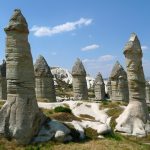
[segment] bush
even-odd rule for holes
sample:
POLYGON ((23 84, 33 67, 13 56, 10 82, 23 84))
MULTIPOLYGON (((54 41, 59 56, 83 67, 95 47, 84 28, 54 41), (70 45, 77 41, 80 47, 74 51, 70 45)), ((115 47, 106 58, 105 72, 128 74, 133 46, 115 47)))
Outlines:
POLYGON ((71 109, 66 107, 58 106, 59 107, 55 107, 54 112, 61 112, 72 113, 71 109))
POLYGON ((104 135, 104 137, 110 139, 118 141, 122 141, 123 140, 123 136, 121 134, 117 133, 116 133, 112 131, 112 132, 109 133, 104 135))
POLYGON ((86 130, 85 131, 86 139, 97 139, 98 138, 98 134, 97 131, 89 127, 84 129, 86 130))

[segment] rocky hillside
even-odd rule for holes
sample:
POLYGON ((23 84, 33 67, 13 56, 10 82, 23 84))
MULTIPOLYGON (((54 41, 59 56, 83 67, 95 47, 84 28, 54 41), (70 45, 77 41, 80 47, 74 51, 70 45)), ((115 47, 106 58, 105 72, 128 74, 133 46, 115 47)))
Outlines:
MULTIPOLYGON (((58 67, 53 67, 52 66, 51 71, 54 77, 55 83, 55 85, 60 84, 56 81, 59 80, 63 81, 68 84, 72 84, 72 76, 70 72, 66 69, 58 67)), ((87 75, 86 79, 87 81, 87 85, 88 89, 92 88, 94 83, 94 78, 93 78, 88 75, 87 75)))

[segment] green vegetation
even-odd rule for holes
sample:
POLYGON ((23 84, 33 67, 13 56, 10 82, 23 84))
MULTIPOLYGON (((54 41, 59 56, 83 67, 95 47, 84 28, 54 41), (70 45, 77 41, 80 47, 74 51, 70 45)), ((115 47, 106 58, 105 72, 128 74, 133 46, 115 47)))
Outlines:
POLYGON ((68 108, 66 107, 63 107, 63 110, 62 108, 60 109, 59 107, 55 107, 57 108, 55 112, 55 110, 43 109, 42 110, 45 115, 50 118, 53 119, 60 121, 66 121, 70 122, 74 120, 80 121, 80 118, 79 118, 75 116, 71 113, 70 114, 70 109, 68 108), (67 112, 66 109, 66 108, 67 108, 67 112))
POLYGON ((72 114, 63 112, 58 112, 60 113, 54 113, 48 116, 52 119, 54 119, 60 121, 65 121, 70 122, 74 120, 79 121, 80 121, 80 118, 77 117, 72 114))
POLYGON ((114 102, 106 100, 103 100, 102 102, 101 100, 100 109, 109 108, 114 108, 119 106, 119 105, 123 106, 127 106, 127 103, 123 102, 119 102, 119 101, 114 102))
POLYGON ((148 111, 150 114, 150 106, 148 106, 148 111))
MULTIPOLYGON (((150 143, 150 135, 144 138, 139 138, 131 136, 124 136, 119 133, 112 132, 104 135, 105 139, 98 139, 98 136, 97 131, 91 128, 86 128, 85 131, 86 139, 84 140, 80 140, 80 136, 79 131, 77 131, 71 123, 64 124, 71 130, 71 134, 69 134, 73 137, 73 141, 68 143, 60 143, 53 141, 35 144, 31 144, 27 146, 25 146, 17 145, 14 140, 9 141, 4 138, 0 138, 0 150, 89 150, 93 149, 94 150, 148 150, 150 149, 150 145, 144 144, 146 143, 150 143)), ((69 109, 69 106, 65 105, 63 106, 65 107, 55 107, 59 110, 54 110, 42 109, 42 110, 46 116, 63 122, 64 121, 70 122, 74 120, 81 121, 81 118, 79 118, 73 115, 69 109)), ((123 110, 119 105, 126 105, 118 102, 114 102, 102 101, 101 105, 100 103, 100 108, 108 108, 107 114, 112 117, 111 122, 111 127, 114 128, 116 124, 115 119, 121 114, 123 110)), ((81 117, 91 119, 95 119, 91 116, 82 114, 81 117)), ((4 101, 2 104, 0 101, 0 105, 4 105, 4 101)), ((79 105, 81 105, 80 102, 79 105)))
POLYGON ((86 139, 90 140, 88 139, 93 139, 93 140, 98 138, 98 134, 97 131, 89 127, 85 129, 85 130, 86 139))
POLYGON ((56 96, 65 97, 69 98, 72 97, 73 97, 73 91, 72 84, 68 84, 65 82, 57 78, 56 77, 56 81, 58 85, 56 85, 56 96))
POLYGON ((51 117, 49 116, 55 112, 53 110, 45 109, 41 109, 46 116, 49 117, 51 117))
POLYGON ((94 89, 92 88, 91 87, 88 91, 88 97, 90 98, 94 98, 95 96, 94 89))
MULTIPOLYGON (((96 139, 92 140, 82 141, 78 142, 78 141, 71 142, 64 144, 65 143, 61 143, 51 142, 53 141, 42 143, 25 146, 21 146, 17 145, 14 141, 8 141, 5 139, 0 138, 0 150, 92 150, 90 149, 97 150, 148 150, 150 149, 150 145, 146 145, 141 143, 140 139, 132 140, 128 138, 124 138, 124 136, 121 136, 122 140, 118 140, 120 141, 110 138, 100 139, 96 139)), ((77 134, 76 135, 77 137, 77 134)))
POLYGON ((0 110, 5 103, 5 101, 0 101, 0 110))
POLYGON ((54 112, 61 112, 72 113, 71 109, 67 107, 57 106, 59 107, 55 107, 54 110, 54 112))
POLYGON ((116 125, 116 121, 115 121, 123 111, 123 109, 122 108, 118 106, 119 107, 115 107, 108 110, 107 113, 110 117, 111 115, 111 119, 110 124, 111 128, 114 129, 116 125))

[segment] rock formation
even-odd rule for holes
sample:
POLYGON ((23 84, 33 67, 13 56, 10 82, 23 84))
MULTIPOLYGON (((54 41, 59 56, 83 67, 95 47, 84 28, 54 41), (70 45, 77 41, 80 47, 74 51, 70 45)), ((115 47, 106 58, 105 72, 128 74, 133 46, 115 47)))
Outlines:
POLYGON ((42 100, 50 102, 54 102, 56 101, 55 90, 53 78, 53 76, 51 72, 50 68, 47 63, 43 56, 40 55, 36 61, 35 66, 34 64, 35 80, 35 86, 36 96, 37 100, 42 100))
POLYGON ((28 42, 28 36, 29 32, 27 23, 25 19, 20 10, 16 9, 13 15, 10 20, 8 25, 5 29, 6 35, 7 35, 6 40, 6 62, 7 94, 7 100, 6 102, 0 111, 0 134, 8 138, 13 138, 20 144, 28 144, 32 139, 38 132, 41 126, 46 118, 43 114, 39 109, 37 103, 35 93, 35 89, 34 70, 30 48, 30 44, 28 42))
POLYGON ((146 92, 146 103, 149 104, 150 104, 150 85, 148 81, 146 81, 146 90, 145 88, 146 92))
POLYGON ((109 78, 108 81, 106 85, 107 89, 108 98, 111 99, 112 97, 111 82, 111 80, 109 78))
POLYGON ((150 133, 150 120, 145 98, 145 79, 142 64, 142 55, 143 57, 141 46, 137 36, 134 32, 125 46, 124 51, 124 53, 126 60, 127 73, 129 90, 129 103, 127 107, 126 107, 124 111, 116 120, 117 123, 116 128, 117 131, 132 135, 139 136, 145 136, 149 131, 150 133))
POLYGON ((2 100, 6 100, 7 98, 7 87, 6 74, 6 63, 4 60, 1 66, 0 64, 0 99, 2 100))
MULTIPOLYGON (((70 72, 70 71, 67 70, 67 69, 59 67, 51 67, 51 72, 54 77, 54 82, 56 85, 59 84, 56 80, 58 79, 68 84, 69 85, 73 84, 72 83, 72 76, 70 72)), ((94 78, 87 74, 86 79, 87 83, 87 87, 88 89, 93 88, 94 80, 94 78)))
POLYGON ((125 71, 118 61, 117 61, 114 66, 112 70, 111 74, 109 78, 109 82, 110 82, 109 84, 111 92, 110 99, 113 101, 124 101, 128 102, 129 97, 128 90, 127 75, 125 71))
POLYGON ((104 100, 105 98, 105 85, 101 74, 99 72, 95 79, 94 85, 95 99, 98 100, 104 100))
POLYGON ((73 86, 74 98, 76 100, 87 100, 88 98, 87 82, 86 81, 86 72, 84 67, 80 59, 77 59, 77 60, 74 65, 72 69, 73 82, 73 86))

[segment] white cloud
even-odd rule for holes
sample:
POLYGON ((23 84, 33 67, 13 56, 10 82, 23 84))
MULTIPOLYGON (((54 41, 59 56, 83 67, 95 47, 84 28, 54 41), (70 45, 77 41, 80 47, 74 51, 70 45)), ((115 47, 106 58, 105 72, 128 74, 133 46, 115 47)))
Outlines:
POLYGON ((92 19, 84 18, 80 18, 79 20, 72 22, 67 22, 63 24, 58 25, 53 27, 39 26, 35 25, 29 30, 34 33, 34 35, 39 37, 44 36, 50 36, 61 33, 66 32, 72 31, 77 29, 78 28, 83 26, 87 26, 91 24, 92 23, 92 19))
POLYGON ((147 50, 148 48, 148 46, 144 45, 141 46, 142 50, 147 50))
POLYGON ((96 49, 100 47, 100 46, 96 44, 91 44, 93 45, 89 45, 87 46, 82 48, 81 50, 84 51, 88 51, 96 49))
POLYGON ((98 57, 100 58, 92 59, 84 59, 83 61, 84 63, 95 62, 108 62, 113 60, 117 57, 116 56, 110 55, 104 55, 102 56, 98 57))
POLYGON ((99 61, 103 62, 110 61, 114 60, 115 56, 109 55, 106 55, 99 57, 99 61))
POLYGON ((91 72, 93 76, 94 74, 94 76, 99 72, 101 72, 102 73, 104 77, 109 77, 110 74, 113 66, 116 60, 116 56, 108 55, 104 55, 97 58, 93 59, 86 59, 82 60, 84 64, 87 69, 87 72, 91 72))

